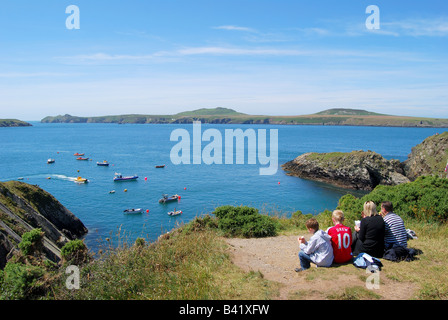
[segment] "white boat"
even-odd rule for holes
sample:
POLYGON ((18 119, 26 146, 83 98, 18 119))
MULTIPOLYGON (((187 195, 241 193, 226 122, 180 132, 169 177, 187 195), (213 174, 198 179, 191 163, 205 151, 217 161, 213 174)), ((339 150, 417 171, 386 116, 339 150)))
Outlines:
POLYGON ((47 164, 55 163, 55 159, 51 159, 51 158, 47 160, 47 164))
POLYGON ((177 211, 175 210, 173 211, 168 212, 168 215, 171 216, 176 216, 182 214, 182 211, 180 210, 177 211))
POLYGON ((100 166, 109 166, 109 163, 105 160, 102 162, 97 162, 97 165, 100 166))
POLYGON ((127 214, 137 214, 142 213, 142 209, 140 208, 136 209, 132 208, 133 209, 128 209, 124 210, 124 213, 127 214))

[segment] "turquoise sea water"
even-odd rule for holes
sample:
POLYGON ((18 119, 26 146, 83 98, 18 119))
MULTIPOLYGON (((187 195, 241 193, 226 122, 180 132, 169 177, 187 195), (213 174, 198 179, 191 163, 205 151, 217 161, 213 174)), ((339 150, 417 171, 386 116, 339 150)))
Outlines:
MULTIPOLYGON (((187 222, 202 214, 211 213, 216 206, 227 204, 255 206, 263 212, 273 212, 288 215, 297 210, 307 213, 319 213, 326 209, 332 210, 336 207, 338 199, 349 191, 343 189, 286 175, 280 165, 306 152, 349 152, 353 150, 371 150, 379 153, 388 159, 405 160, 413 147, 429 136, 445 130, 433 128, 394 128, 372 127, 233 125, 202 125, 202 131, 212 128, 222 132, 226 129, 266 129, 269 138, 269 129, 278 129, 278 158, 279 168, 276 174, 265 176, 259 175, 260 164, 246 164, 174 165, 170 159, 170 151, 177 142, 169 141, 172 130, 183 128, 192 133, 192 125, 42 124, 34 121, 32 127, 14 128, 0 128, 0 181, 15 180, 22 176, 24 182, 38 185, 55 196, 59 201, 80 218, 89 230, 86 240, 88 247, 95 248, 108 237, 114 237, 119 231, 123 238, 132 241, 137 237, 144 237, 151 241, 183 222, 187 222), (113 182, 115 171, 124 175, 139 175, 138 182, 113 182), (182 197, 178 202, 162 205, 157 202, 163 194, 178 194, 182 197), (139 215, 124 215, 123 210, 128 208, 143 208, 145 213, 139 215), (84 153, 93 161, 76 161, 75 152, 84 153), (89 179, 89 184, 79 184, 72 182, 78 176, 89 179), (181 216, 172 217, 166 214, 175 208, 184 212, 181 216), (110 163, 110 167, 98 167, 95 162, 105 160, 110 163), (156 170, 155 165, 166 164, 165 168, 156 170), (47 164, 48 158, 55 158, 55 163, 47 164)), ((209 143, 202 142, 202 148, 209 143)))

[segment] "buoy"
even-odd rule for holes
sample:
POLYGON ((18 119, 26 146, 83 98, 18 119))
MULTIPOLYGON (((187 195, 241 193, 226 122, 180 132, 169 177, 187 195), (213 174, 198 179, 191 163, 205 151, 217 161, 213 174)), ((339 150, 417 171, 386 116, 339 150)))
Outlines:
POLYGON ((124 189, 124 192, 127 192, 127 189, 124 189))
POLYGON ((186 190, 186 187, 184 187, 184 190, 186 190))
POLYGON ((147 209, 146 212, 149 213, 149 209, 147 209))
POLYGON ((280 182, 277 183, 280 185, 280 182))
POLYGON ((79 172, 79 170, 76 171, 79 172))
POLYGON ((178 199, 181 199, 181 196, 178 196, 178 199))
POLYGON ((147 177, 145 177, 144 180, 147 181, 147 177))

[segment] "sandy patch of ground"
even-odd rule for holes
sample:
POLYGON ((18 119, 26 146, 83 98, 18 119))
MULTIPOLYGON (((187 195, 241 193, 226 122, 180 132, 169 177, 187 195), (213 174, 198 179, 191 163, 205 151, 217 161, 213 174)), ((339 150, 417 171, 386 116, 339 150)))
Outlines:
MULTIPOLYGON (((264 278, 281 284, 280 294, 277 298, 281 300, 294 299, 311 299, 315 300, 326 299, 332 295, 340 296, 346 288, 359 287, 366 288, 366 280, 371 274, 350 264, 329 268, 315 268, 314 266, 305 272, 296 273, 294 269, 299 266, 298 252, 299 248, 296 235, 292 236, 280 236, 267 238, 247 239, 240 239, 234 238, 225 240, 229 245, 229 250, 231 254, 233 263, 245 271, 258 271, 262 273, 264 278)), ((400 282, 392 280, 387 277, 387 262, 382 261, 385 265, 380 274, 380 282, 379 289, 370 289, 376 294, 387 300, 404 300, 411 299, 416 289, 415 285, 411 283, 400 282)))

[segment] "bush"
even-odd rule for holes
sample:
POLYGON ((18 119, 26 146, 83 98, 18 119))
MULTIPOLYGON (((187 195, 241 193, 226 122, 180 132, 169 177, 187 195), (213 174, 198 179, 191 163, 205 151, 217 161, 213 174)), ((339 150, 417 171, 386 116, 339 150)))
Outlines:
POLYGON ((187 232, 187 233, 204 231, 206 230, 213 229, 217 229, 218 227, 217 219, 208 214, 201 217, 197 217, 193 220, 191 221, 182 228, 182 232, 187 232))
POLYGON ((382 201, 392 201, 394 208, 394 212, 400 215, 409 217, 421 222, 436 222, 443 223, 448 221, 448 179, 440 178, 433 176, 422 176, 413 182, 401 184, 396 186, 377 186, 373 191, 359 199, 351 195, 345 195, 339 201, 338 208, 342 210, 350 218, 359 217, 362 210, 363 203, 369 200, 375 202, 379 208, 382 201))
POLYGON ((218 219, 218 228, 224 232, 228 236, 258 237, 276 236, 277 232, 276 224, 274 222, 269 216, 261 215, 257 209, 245 206, 233 207, 235 206, 226 205, 228 206, 217 207, 213 213, 218 219))
POLYGON ((35 253, 40 251, 42 247, 42 241, 44 234, 40 228, 37 228, 23 234, 22 236, 22 240, 18 245, 21 251, 24 255, 31 255, 35 253))
POLYGON ((61 255, 63 259, 67 262, 69 262, 75 264, 81 264, 86 262, 89 260, 87 247, 86 246, 83 241, 78 239, 79 240, 74 240, 70 241, 63 246, 61 250, 61 255))
POLYGON ((25 299, 32 298, 35 294, 39 294, 41 285, 39 279, 43 277, 44 271, 41 267, 26 265, 19 263, 8 262, 5 267, 3 273, 3 280, 1 283, 1 299, 25 299))
POLYGON ((140 248, 145 246, 146 242, 144 238, 140 238, 140 237, 136 239, 135 242, 135 246, 140 248))

